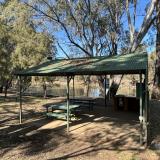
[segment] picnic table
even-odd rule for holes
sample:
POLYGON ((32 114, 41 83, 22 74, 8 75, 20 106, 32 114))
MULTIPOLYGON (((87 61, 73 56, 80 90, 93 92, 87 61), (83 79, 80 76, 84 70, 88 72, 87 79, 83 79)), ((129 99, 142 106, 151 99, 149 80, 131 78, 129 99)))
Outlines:
POLYGON ((72 104, 78 104, 82 107, 85 106, 83 107, 88 107, 90 112, 92 109, 93 111, 93 107, 95 104, 95 98, 87 97, 76 97, 74 98, 70 98, 71 105, 72 104))
MULTIPOLYGON (((46 106, 47 111, 46 113, 47 117, 53 117, 61 119, 62 118, 67 119, 67 104, 65 103, 60 103, 56 104, 53 104, 46 106), (58 110, 62 112, 55 112, 53 111, 58 110), (52 112, 49 112, 49 109, 52 109, 52 112)), ((70 104, 69 106, 70 114, 71 112, 70 116, 73 116, 74 113, 75 115, 76 109, 80 107, 80 105, 76 104, 70 104)))

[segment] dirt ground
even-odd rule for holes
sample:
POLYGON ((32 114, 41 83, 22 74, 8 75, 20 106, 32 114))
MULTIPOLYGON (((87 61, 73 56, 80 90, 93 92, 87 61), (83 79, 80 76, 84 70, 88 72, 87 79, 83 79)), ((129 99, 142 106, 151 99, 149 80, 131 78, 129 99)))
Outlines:
POLYGON ((130 112, 114 111, 109 103, 107 109, 98 100, 93 111, 90 111, 86 108, 80 116, 78 120, 74 120, 72 121, 69 135, 66 131, 66 122, 62 120, 47 119, 45 115, 45 108, 42 106, 49 103, 56 103, 64 100, 64 98, 52 98, 46 99, 34 97, 23 97, 23 124, 19 125, 18 117, 19 105, 14 96, 10 95, 5 101, 0 95, 0 159, 7 160, 17 159, 24 160, 66 160, 64 159, 75 160, 160 160, 160 151, 154 147, 160 143, 160 102, 156 101, 151 101, 151 145, 145 150, 140 147, 139 142, 139 125, 138 114, 130 112))

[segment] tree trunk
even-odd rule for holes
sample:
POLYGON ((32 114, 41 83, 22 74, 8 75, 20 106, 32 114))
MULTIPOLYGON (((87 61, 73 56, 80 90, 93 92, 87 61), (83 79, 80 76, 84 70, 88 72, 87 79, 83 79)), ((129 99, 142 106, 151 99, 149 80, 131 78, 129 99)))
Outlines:
POLYGON ((0 93, 3 93, 3 86, 4 85, 0 86, 0 93))
POLYGON ((112 83, 110 85, 110 89, 109 87, 110 91, 110 95, 112 99, 115 95, 116 95, 119 88, 124 75, 117 76, 113 75, 112 76, 112 83))
POLYGON ((6 83, 4 92, 5 96, 5 100, 7 97, 7 95, 8 91, 7 93, 8 89, 8 83, 7 85, 6 83))
POLYGON ((156 86, 160 86, 160 10, 159 12, 160 4, 160 0, 157 5, 157 9, 156 7, 157 12, 157 16, 156 25, 157 29, 156 42, 156 55, 157 57, 156 62, 155 81, 156 86))
MULTIPOLYGON (((151 3, 147 11, 146 16, 145 16, 139 32, 135 34, 135 32, 130 34, 132 35, 130 36, 134 37, 134 39, 132 43, 131 41, 131 46, 130 51, 133 52, 136 50, 143 39, 148 31, 150 27, 153 23, 155 19, 155 16, 154 18, 152 17, 155 7, 157 7, 157 13, 159 9, 157 3, 159 3, 159 0, 151 0, 151 3)), ((129 24, 130 25, 132 25, 130 21, 129 24)))
POLYGON ((90 84, 88 80, 87 85, 87 97, 89 97, 90 84))
POLYGON ((92 77, 88 76, 87 76, 84 80, 86 88, 86 93, 85 91, 87 98, 89 95, 90 85, 91 81, 90 78, 92 77))
POLYGON ((44 98, 48 97, 47 96, 47 86, 45 82, 43 85, 44 94, 44 98))
POLYGON ((100 94, 101 96, 105 95, 105 88, 104 85, 105 87, 104 82, 105 80, 103 76, 97 76, 98 82, 100 89, 100 94))

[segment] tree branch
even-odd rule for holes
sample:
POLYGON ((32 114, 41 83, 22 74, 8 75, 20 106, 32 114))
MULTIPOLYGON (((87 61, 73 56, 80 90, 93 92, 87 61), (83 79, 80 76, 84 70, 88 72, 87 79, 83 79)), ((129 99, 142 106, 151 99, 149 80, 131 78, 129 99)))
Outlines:
POLYGON ((59 43, 57 40, 58 47, 63 51, 63 52, 68 59, 70 59, 69 55, 68 55, 59 43))
POLYGON ((148 9, 145 17, 143 22, 141 26, 141 28, 137 35, 134 39, 134 40, 131 50, 132 52, 136 50, 138 48, 138 44, 139 45, 146 34, 148 30, 155 20, 156 18, 156 17, 155 15, 153 19, 152 16, 152 15, 156 5, 158 1, 159 0, 152 0, 151 3, 150 7, 148 9))
POLYGON ((134 39, 135 30, 133 25, 132 22, 131 17, 129 11, 129 0, 126 0, 126 9, 128 22, 130 34, 130 42, 131 46, 132 46, 134 39))
POLYGON ((67 37, 72 44, 73 44, 81 50, 86 54, 89 56, 91 56, 91 54, 81 46, 72 39, 71 35, 70 35, 68 30, 66 26, 60 19, 57 13, 56 14, 56 10, 55 12, 52 7, 44 0, 42 0, 49 8, 54 14, 56 17, 56 18, 53 17, 47 14, 41 10, 36 7, 33 6, 25 2, 24 2, 25 4, 33 9, 38 12, 44 15, 48 18, 60 24, 64 30, 67 36, 67 37))

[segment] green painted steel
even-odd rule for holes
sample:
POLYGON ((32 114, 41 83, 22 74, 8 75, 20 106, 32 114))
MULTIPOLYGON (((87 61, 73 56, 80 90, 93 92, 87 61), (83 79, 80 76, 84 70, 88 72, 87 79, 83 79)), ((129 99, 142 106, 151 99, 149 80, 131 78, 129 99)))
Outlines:
POLYGON ((19 121, 20 125, 22 122, 22 80, 20 75, 19 80, 19 84, 20 82, 19 87, 19 94, 20 92, 19 97, 20 95, 19 100, 20 105, 19 114, 19 121))
POLYGON ((28 76, 62 76, 83 75, 93 75, 114 74, 132 74, 145 73, 146 68, 147 66, 147 62, 148 58, 146 53, 133 53, 131 54, 125 54, 113 56, 98 57, 92 58, 85 58, 73 59, 65 60, 67 59, 59 60, 54 60, 48 61, 39 65, 22 71, 16 72, 15 71, 15 75, 28 76))
MULTIPOLYGON (((67 104, 65 103, 62 103, 58 104, 54 104, 47 108, 52 108, 56 110, 67 110, 67 104)), ((77 105, 73 104, 71 105, 70 103, 69 108, 70 106, 70 110, 73 110, 79 107, 81 105, 77 105)))
POLYGON ((139 86, 140 84, 139 89, 139 95, 140 101, 139 99, 140 107, 139 119, 140 121, 140 144, 143 145, 143 136, 144 138, 143 129, 143 97, 142 82, 142 74, 140 74, 140 81, 139 86))
POLYGON ((67 113, 59 113, 57 112, 53 113, 49 112, 51 113, 47 113, 45 114, 49 117, 52 117, 60 119, 67 119, 67 113))
POLYGON ((70 92, 69 94, 70 88, 69 84, 70 80, 69 78, 71 77, 67 76, 67 133, 69 133, 69 124, 70 110, 70 103, 69 105, 70 101, 69 103, 70 96, 70 92))

